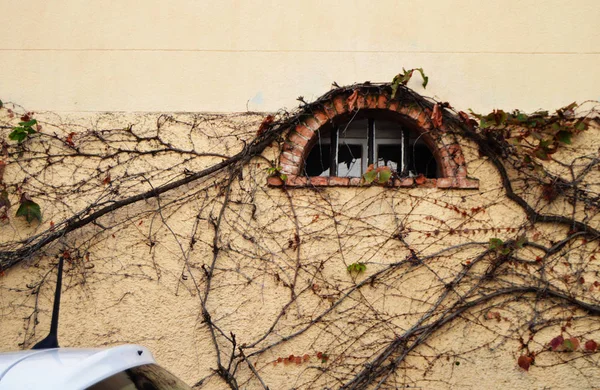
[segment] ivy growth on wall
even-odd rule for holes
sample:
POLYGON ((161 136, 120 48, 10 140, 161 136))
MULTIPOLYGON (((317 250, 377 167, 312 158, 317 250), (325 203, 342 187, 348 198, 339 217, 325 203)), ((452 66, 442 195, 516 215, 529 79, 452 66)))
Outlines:
MULTIPOLYGON (((19 344, 26 349, 44 334, 38 327, 40 316, 49 317, 48 301, 44 296, 57 256, 66 259, 69 276, 67 292, 86 291, 92 295, 98 285, 135 280, 140 286, 156 282, 177 299, 197 304, 196 332, 211 341, 210 353, 199 351, 204 360, 210 355, 210 370, 197 370, 193 379, 197 388, 282 388, 278 376, 286 369, 287 388, 344 388, 452 387, 464 377, 462 370, 476 371, 482 359, 495 359, 504 377, 526 375, 541 382, 550 373, 577 372, 580 383, 597 383, 600 302, 599 251, 600 164, 597 110, 594 105, 571 104, 552 113, 495 110, 487 115, 454 110, 451 104, 422 97, 405 86, 416 70, 426 86, 428 79, 420 68, 401 72, 390 84, 364 84, 335 88, 357 98, 375 91, 410 102, 427 114, 428 121, 461 138, 472 175, 483 175, 480 191, 386 188, 393 172, 372 167, 363 177, 363 187, 338 189, 267 188, 266 176, 284 176, 277 160, 288 129, 323 101, 306 103, 293 113, 224 115, 210 114, 147 115, 128 118, 109 114, 86 126, 47 114, 32 114, 11 103, 0 104, 0 129, 3 133, 0 166, 0 290, 15 314, 1 316, 2 325, 19 323, 23 330, 19 344), (26 265, 35 282, 26 283, 11 279, 11 272, 26 265), (127 252, 116 244, 127 241, 127 252)), ((127 306, 128 291, 111 302, 116 307, 127 306)), ((5 334, 4 346, 17 342, 13 336, 5 334)))

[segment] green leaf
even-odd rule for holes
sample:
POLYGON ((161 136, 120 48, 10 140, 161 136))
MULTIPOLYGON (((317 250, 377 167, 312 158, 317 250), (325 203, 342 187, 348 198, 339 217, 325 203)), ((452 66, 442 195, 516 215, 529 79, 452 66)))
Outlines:
POLYGON ((498 238, 490 238, 489 243, 489 248, 493 250, 496 250, 502 247, 504 243, 503 240, 502 240, 498 238))
POLYGON ((20 127, 17 127, 13 129, 13 130, 9 135, 9 139, 17 142, 20 143, 27 138, 27 133, 24 128, 20 127))
POLYGON ((572 143, 571 138, 573 134, 571 132, 562 130, 564 131, 559 131, 556 135, 557 140, 561 142, 566 144, 570 144, 572 143))
POLYGON ((381 170, 379 173, 379 177, 378 181, 380 184, 384 184, 388 182, 390 180, 392 173, 390 169, 386 169, 388 170, 381 170))
POLYGON ((526 244, 528 241, 525 235, 520 235, 515 242, 515 246, 518 248, 523 248, 524 244, 526 244))
POLYGON ((422 85, 425 89, 428 83, 428 76, 426 76, 422 68, 418 68, 415 70, 418 70, 422 77, 423 81, 422 85))
POLYGON ((572 338, 566 339, 563 342, 563 347, 568 351, 574 351, 579 347, 579 343, 580 344, 578 339, 574 337, 570 337, 572 338))
POLYGON ((19 122, 19 125, 25 127, 32 127, 32 126, 37 124, 37 120, 35 119, 30 120, 25 122, 19 122))
POLYGON ((377 172, 376 170, 372 170, 368 172, 367 171, 364 175, 363 173, 363 179, 365 184, 371 184, 377 177, 377 172))
POLYGON ((41 210, 39 205, 31 200, 25 200, 21 202, 21 203, 16 213, 17 217, 21 216, 26 218, 27 222, 31 223, 36 218, 40 223, 42 218, 41 215, 41 210))
POLYGON ((526 122, 528 120, 528 116, 526 114, 520 113, 516 115, 516 120, 520 122, 526 122))
POLYGON ((547 153, 544 149, 536 149, 534 154, 535 154, 536 157, 542 160, 548 160, 549 158, 548 154, 547 153))
POLYGON ((587 129, 587 124, 582 121, 580 121, 576 124, 575 129, 579 131, 583 131, 587 129))
POLYGON ((365 271, 366 271, 367 268, 365 264, 359 262, 357 263, 353 263, 347 266, 347 271, 351 273, 354 272, 358 273, 359 274, 365 271))

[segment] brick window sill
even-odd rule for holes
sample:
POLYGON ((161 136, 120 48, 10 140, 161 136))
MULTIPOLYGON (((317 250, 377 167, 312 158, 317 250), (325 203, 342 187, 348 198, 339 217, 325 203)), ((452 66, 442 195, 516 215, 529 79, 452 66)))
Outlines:
MULTIPOLYGON (((289 175, 285 181, 275 176, 269 177, 267 181, 269 186, 276 187, 286 186, 287 187, 357 187, 368 185, 363 184, 361 178, 333 177, 310 177, 293 175, 289 175)), ((414 178, 395 179, 392 183, 385 184, 385 187, 403 188, 429 188, 452 189, 479 189, 479 180, 461 177, 444 177, 446 178, 428 179, 421 183, 417 183, 414 178)), ((371 184, 376 187, 379 184, 371 184)))

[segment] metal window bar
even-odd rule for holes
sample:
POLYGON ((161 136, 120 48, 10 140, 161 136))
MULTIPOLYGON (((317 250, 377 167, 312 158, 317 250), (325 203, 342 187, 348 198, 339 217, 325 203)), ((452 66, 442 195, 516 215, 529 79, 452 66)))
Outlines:
POLYGON ((339 130, 337 126, 334 126, 331 131, 330 150, 330 176, 334 177, 338 175, 338 166, 339 144, 339 130))
POLYGON ((402 144, 401 153, 401 167, 400 172, 402 177, 406 177, 409 176, 410 157, 409 148, 410 150, 409 141, 409 133, 407 129, 403 128, 401 130, 401 140, 402 144))
POLYGON ((376 163, 375 158, 375 120, 369 117, 368 122, 367 150, 368 148, 367 155, 367 166, 371 165, 376 163))

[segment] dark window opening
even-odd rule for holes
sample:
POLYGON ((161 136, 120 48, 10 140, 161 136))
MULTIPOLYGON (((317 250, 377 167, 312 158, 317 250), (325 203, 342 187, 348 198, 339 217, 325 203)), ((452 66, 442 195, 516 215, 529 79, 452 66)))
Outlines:
POLYGON ((432 152, 418 134, 408 126, 404 126, 397 122, 369 116, 364 116, 347 122, 333 123, 326 125, 319 131, 316 143, 311 150, 305 160, 304 172, 306 176, 322 176, 359 177, 366 172, 368 166, 372 164, 376 166, 387 166, 400 177, 413 177, 421 174, 428 178, 438 178, 438 165, 432 152))

